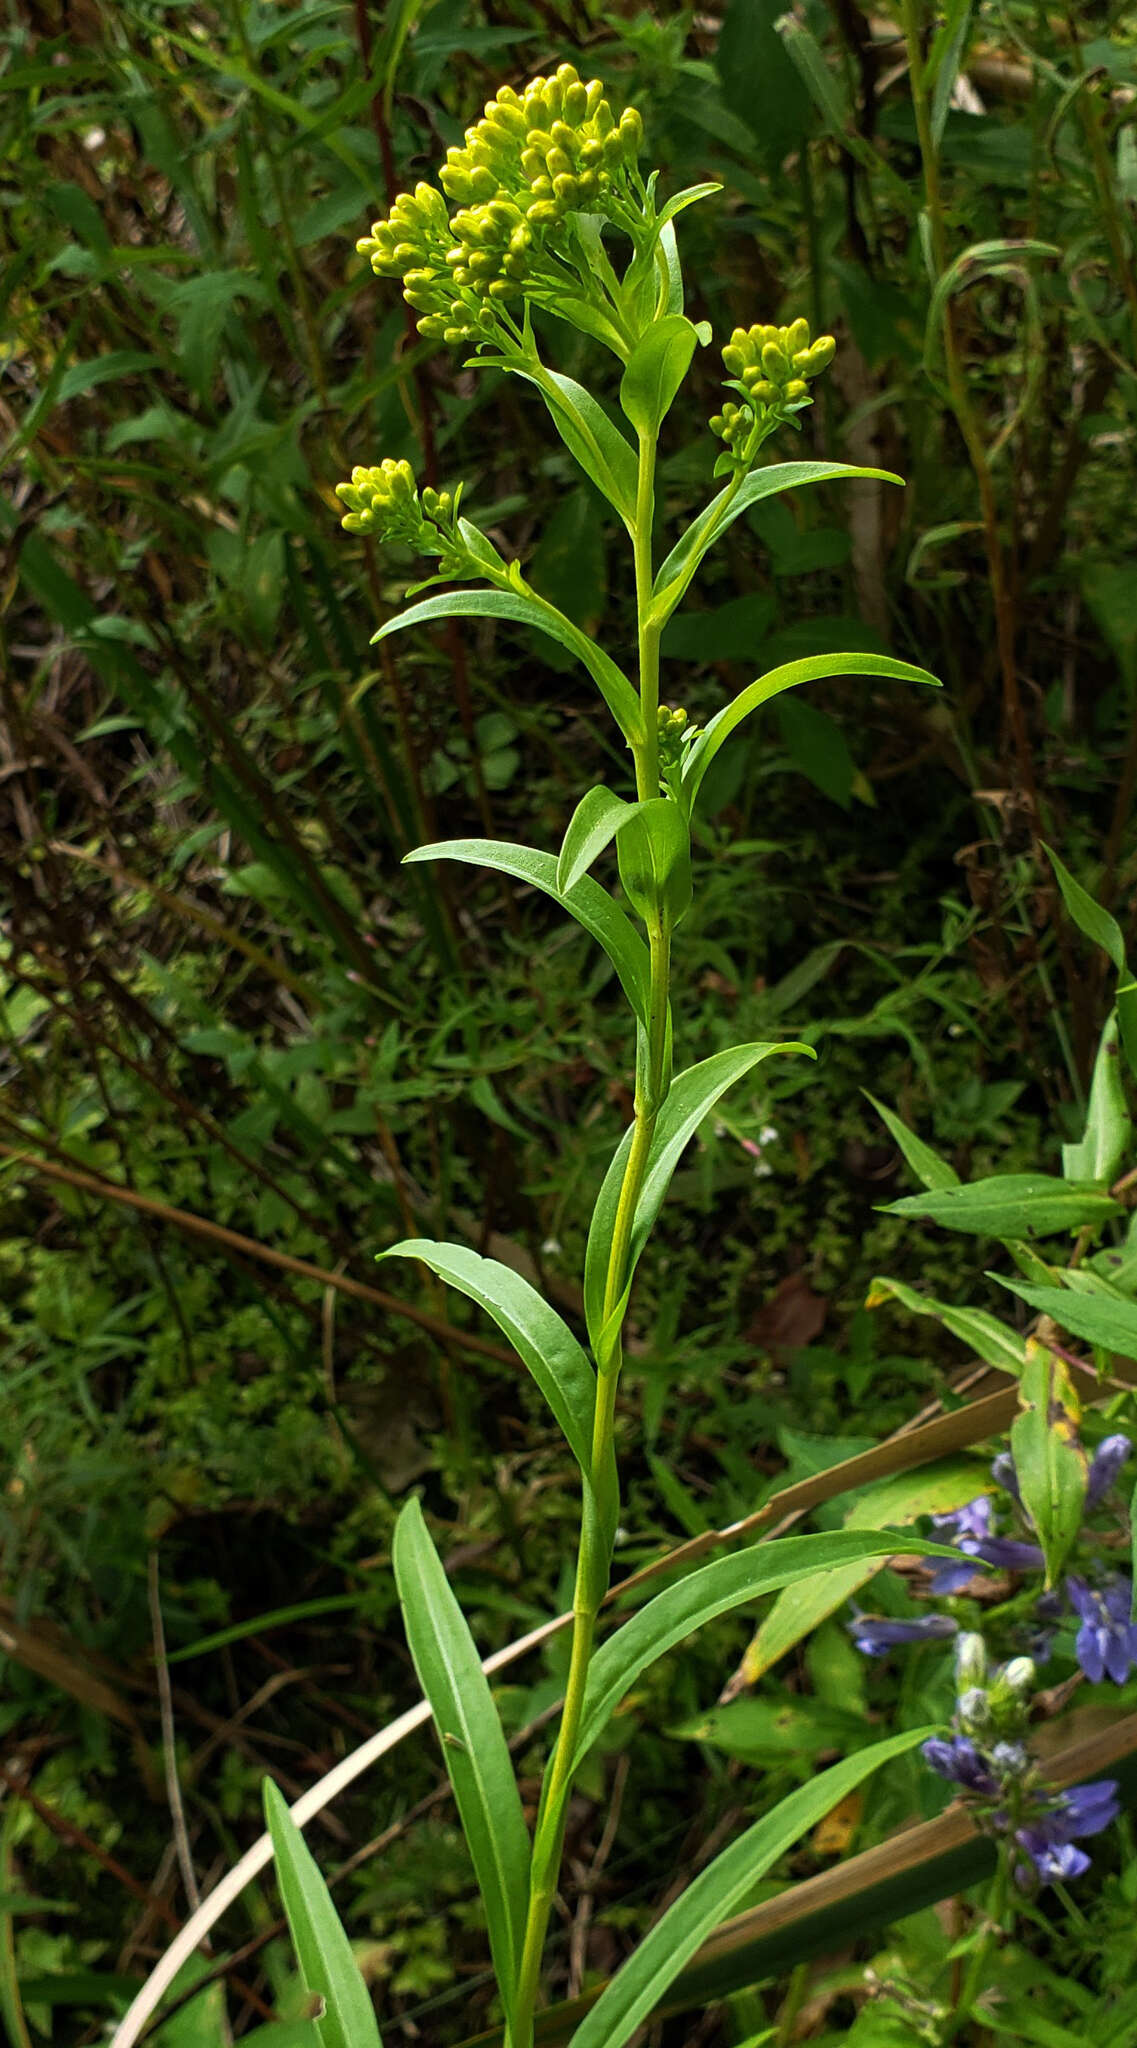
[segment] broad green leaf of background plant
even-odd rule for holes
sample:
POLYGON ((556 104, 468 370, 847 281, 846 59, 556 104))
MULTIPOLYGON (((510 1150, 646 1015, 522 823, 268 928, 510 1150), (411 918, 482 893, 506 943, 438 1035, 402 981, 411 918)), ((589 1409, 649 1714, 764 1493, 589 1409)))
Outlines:
MULTIPOLYGON (((725 1049, 675 1077, 659 1114, 631 1237, 625 1284, 629 1283, 660 1209, 678 1160, 701 1122, 725 1092, 771 1054, 800 1053, 815 1058, 812 1049, 798 1042, 763 1043, 725 1049)), ((593 1212, 585 1258, 584 1292, 586 1321, 595 1353, 601 1336, 608 1257, 632 1131, 627 1129, 606 1174, 593 1212)))
MULTIPOLYGON (((887 1559, 879 1557, 818 1573, 778 1597, 747 1648, 738 1670, 739 1686, 751 1685, 881 1571, 887 1559)), ((953 1511, 990 1486, 989 1470, 972 1459, 952 1458, 890 1478, 853 1503, 846 1517, 846 1529, 867 1529, 907 1525, 925 1514, 953 1511)), ((901 1547, 907 1550, 910 1538, 904 1537, 901 1547)))
POLYGON ((586 872, 613 838, 633 806, 603 785, 598 785, 586 792, 574 811, 564 836, 556 867, 557 889, 567 893, 586 872))
POLYGON ((666 932, 674 929, 688 910, 692 899, 692 884, 689 825, 682 807, 671 798, 658 797, 639 802, 617 826, 617 849, 620 880, 625 894, 634 911, 650 925, 658 921, 666 932))
POLYGON ((959 1185, 959 1176, 949 1162, 938 1153, 906 1125, 896 1112, 881 1102, 866 1089, 862 1089, 863 1093, 882 1119, 901 1151, 908 1165, 926 1189, 944 1188, 959 1185))
POLYGON ((634 348, 624 371, 620 388, 620 404, 625 415, 640 435, 648 439, 657 433, 685 377, 700 335, 695 326, 681 313, 672 313, 648 326, 634 348))
POLYGON ((982 1236, 1027 1239, 1099 1224, 1122 1213, 1121 1205, 1094 1185, 1081 1185, 1044 1175, 1013 1174, 992 1176, 966 1185, 937 1189, 882 1205, 882 1213, 918 1217, 948 1228, 982 1236))
POLYGON ((688 810, 693 810, 700 784, 719 749, 750 713, 788 689, 810 681, 836 677, 883 677, 938 686, 938 680, 927 671, 885 656, 862 653, 811 656, 779 666, 750 685, 732 703, 722 708, 689 746, 683 763, 681 784, 688 810))
POLYGON ((587 1356, 554 1308, 519 1274, 511 1268, 457 1244, 409 1238, 378 1255, 380 1260, 395 1257, 416 1258, 486 1311, 503 1331, 537 1384, 585 1475, 589 1472, 595 1377, 587 1356))
POLYGON ((502 362, 499 367, 537 386, 559 435, 583 471, 615 509, 631 532, 635 522, 638 467, 633 449, 596 400, 574 380, 543 365, 527 362, 502 362))
POLYGON ((938 1732, 931 1726, 894 1736, 836 1764, 790 1795, 716 1857, 669 1908, 614 1977, 572 2037, 572 2048, 622 2048, 702 1943, 751 1896, 757 1883, 801 1836, 876 1770, 938 1732))
POLYGON ((638 697, 628 679, 596 642, 548 601, 534 592, 456 589, 419 602, 387 621, 372 638, 373 645, 399 632, 450 617, 488 617, 506 619, 546 634, 577 656, 593 678, 625 737, 638 733, 642 722, 638 697))
POLYGON ((308 1991, 323 2000, 323 2011, 313 2020, 321 2048, 383 2048, 369 1993, 324 1880, 281 1793, 271 1779, 264 1780, 264 1808, 276 1862, 280 1892, 303 1983, 308 1991))
POLYGON ((492 869, 541 890, 567 911, 602 947, 610 959, 634 1013, 642 1023, 647 1016, 649 967, 648 950, 626 915, 601 886, 585 875, 567 892, 557 886, 555 857, 541 850, 481 839, 442 841, 413 851, 404 857, 404 865, 437 860, 453 860, 492 869))
POLYGON ((630 1616, 593 1654, 575 1760, 579 1764, 639 1675, 652 1663, 708 1621, 766 1593, 786 1587, 803 1578, 867 1559, 878 1561, 898 1552, 957 1557, 957 1552, 893 1533, 846 1530, 780 1539, 704 1565, 661 1592, 630 1616))
POLYGON ((753 471, 735 491, 734 485, 726 485, 692 523, 663 562, 654 580, 653 593, 659 618, 666 619, 682 597, 707 549, 751 506, 775 494, 834 479, 870 478, 902 485, 904 480, 889 471, 814 460, 775 464, 753 471))
MULTIPOLYGON (((411 1653, 425 1698, 430 1705, 485 1908, 490 1946, 499 1988, 508 2015, 512 2008, 527 1911, 530 1844, 508 1748, 478 1653, 424 1520, 418 1498, 412 1498, 399 1515, 393 1543, 393 1564, 411 1653)), ((335 2048, 358 2048, 350 2041, 335 2048)))
POLYGON ((1079 1142, 1062 1146, 1063 1173, 1070 1181, 1095 1182, 1108 1187, 1118 1175, 1131 1143, 1132 1131, 1122 1076, 1117 1013, 1112 1011, 1103 1029, 1093 1072, 1084 1135, 1079 1142))
POLYGON ((1067 911, 1079 930, 1106 953, 1117 973, 1116 1003, 1121 1035, 1130 1071, 1137 1075, 1137 985, 1128 966, 1124 938, 1117 920, 1097 902, 1069 871, 1054 851, 1043 842, 1043 851, 1047 854, 1060 888, 1067 911))
MULTIPOLYGON (((898 1280, 883 1276, 872 1279, 866 1299, 866 1307, 875 1308, 891 1297, 912 1312, 938 1321, 985 1362, 1002 1371, 1019 1375, 1025 1362, 1025 1344, 1023 1339, 989 1312, 948 1304, 921 1294, 914 1288, 898 1280)), ((1137 1328, 1137 1312, 1135 1308, 1134 1323, 1137 1328)))
POLYGON ((1020 1494, 1046 1558, 1046 1586, 1053 1587, 1080 1530, 1087 1483, 1087 1460, 1076 1433, 1077 1405, 1065 1365, 1041 1344, 1029 1339, 1020 1389, 1022 1411, 1011 1426, 1010 1439, 1020 1494))
POLYGON ((990 1276, 1074 1336, 1125 1358, 1137 1359, 1137 1303, 1119 1299, 1107 1294, 1075 1292, 1066 1287, 1033 1285, 1000 1274, 990 1276))

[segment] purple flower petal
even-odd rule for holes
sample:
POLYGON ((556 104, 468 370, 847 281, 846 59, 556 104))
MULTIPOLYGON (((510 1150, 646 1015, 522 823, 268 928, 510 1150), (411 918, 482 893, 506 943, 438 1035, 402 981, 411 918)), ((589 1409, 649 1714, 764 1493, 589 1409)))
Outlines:
POLYGON ((958 1624, 948 1616, 931 1615, 907 1620, 892 1620, 880 1617, 858 1616, 847 1625, 856 1648, 868 1656, 884 1656, 894 1647, 929 1640, 945 1640, 957 1634, 958 1624))
POLYGON ((1095 1507, 1112 1487, 1132 1451, 1132 1443, 1129 1437, 1119 1432, 1104 1439, 1095 1452, 1089 1470, 1085 1502, 1087 1509, 1095 1507))
POLYGON ((991 1474, 996 1483, 1007 1492, 1021 1505, 1021 1495, 1013 1455, 1008 1451, 998 1453, 991 1465, 991 1474))
POLYGON ((949 1739, 931 1738, 921 1746, 921 1753, 930 1767, 943 1777, 972 1791, 993 1795, 998 1789, 998 1784, 977 1748, 966 1736, 954 1736, 949 1739))
POLYGON ((1039 1546, 1012 1539, 994 1537, 979 1541, 966 1540, 959 1546, 993 1566, 1017 1572, 1042 1569, 1046 1560, 1039 1546))
POLYGON ((933 1527, 944 1532, 952 1539, 967 1537, 974 1539, 987 1538, 991 1532, 992 1503, 988 1495, 984 1494, 976 1497, 957 1510, 941 1514, 934 1514, 930 1517, 933 1527))

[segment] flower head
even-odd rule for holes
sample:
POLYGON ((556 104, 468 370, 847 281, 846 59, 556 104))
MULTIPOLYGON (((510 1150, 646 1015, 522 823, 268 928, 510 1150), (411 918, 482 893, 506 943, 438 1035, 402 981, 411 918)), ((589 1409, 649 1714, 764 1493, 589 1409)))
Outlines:
POLYGON ((1024 1889, 1034 1882, 1053 1882, 1080 1876, 1090 1867, 1090 1856, 1073 1846, 1077 1838, 1097 1835, 1119 1817, 1118 1782, 1106 1780, 1065 1790, 1032 1815, 1028 1823, 1016 1830, 1015 1840, 1030 1858, 1030 1863, 1016 1868, 1016 1879, 1024 1889))
POLYGON ((809 383, 826 369, 836 353, 836 341, 828 334, 811 341, 808 321, 801 317, 785 328, 763 325, 735 329, 721 352, 731 388, 742 402, 727 402, 709 423, 713 432, 720 437, 738 461, 748 463, 771 428, 809 401, 809 383))
POLYGON ((1132 1581, 1120 1576, 1110 1579, 1099 1589, 1093 1589, 1081 1576, 1070 1576, 1066 1582, 1067 1592, 1081 1623, 1076 1637, 1075 1654, 1084 1674, 1094 1683, 1100 1682, 1106 1675, 1118 1685, 1124 1683, 1132 1666, 1137 1664, 1137 1625, 1131 1619, 1133 1594, 1132 1581))
POLYGON ((921 1753, 928 1765, 941 1776, 974 1792, 992 1796, 1000 1790, 999 1781, 991 1769, 989 1761, 966 1735, 956 1735, 949 1738, 931 1738, 921 1746, 921 1753))
POLYGON ((894 1647, 922 1641, 951 1639, 957 1632, 958 1624, 950 1617, 931 1615, 905 1620, 892 1620, 882 1617, 858 1616, 847 1625, 856 1648, 868 1656, 884 1656, 894 1647))
POLYGON ((571 211, 598 212, 626 221, 637 177, 636 160, 644 138, 641 116, 627 108, 617 119, 598 79, 585 83, 567 62, 550 77, 536 77, 520 92, 503 85, 459 146, 450 149, 440 175, 446 197, 425 181, 396 199, 386 220, 377 221, 357 246, 378 274, 402 279, 405 300, 418 313, 417 329, 427 338, 457 345, 494 336, 506 309, 536 283, 572 289, 575 279, 546 252, 545 234, 571 211))
POLYGON ((1096 1507, 1114 1485, 1122 1468, 1132 1453, 1132 1442, 1128 1436, 1120 1432, 1107 1437, 1098 1445, 1089 1467, 1085 1500, 1086 1509, 1096 1507))

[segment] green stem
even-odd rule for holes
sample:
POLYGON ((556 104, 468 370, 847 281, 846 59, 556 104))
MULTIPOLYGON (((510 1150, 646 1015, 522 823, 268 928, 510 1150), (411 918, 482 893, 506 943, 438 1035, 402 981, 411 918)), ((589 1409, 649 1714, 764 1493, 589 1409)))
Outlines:
POLYGON ((995 1942, 1002 1932, 1002 1924, 1007 1908, 1010 1879, 1010 1849, 1004 1842, 1000 1847, 998 1866, 986 1906, 986 1924, 982 1935, 970 1958, 957 2005, 944 2036, 945 2043, 953 2042, 959 2037, 972 2018, 975 2006, 985 1988, 991 1954, 995 1942))
MULTIPOLYGON (((584 1501, 574 1600, 570 1659, 561 1724, 544 1783, 532 1857, 529 1906, 509 2043, 511 2048, 531 2048, 543 1952, 563 1854, 564 1834, 599 1608, 608 1587, 618 1495, 614 1442, 616 1397, 622 1356, 619 1331, 635 1218, 646 1175, 657 1119, 668 1081, 670 936, 660 920, 649 925, 650 989, 646 1031, 637 1064, 635 1120, 609 1247, 601 1326, 620 1316, 597 1376, 589 1481, 584 1501)), ((641 436, 634 546, 639 627, 640 693, 644 711, 644 736, 635 749, 636 790, 641 800, 660 794, 657 718, 660 627, 647 619, 651 601, 655 441, 641 436)))

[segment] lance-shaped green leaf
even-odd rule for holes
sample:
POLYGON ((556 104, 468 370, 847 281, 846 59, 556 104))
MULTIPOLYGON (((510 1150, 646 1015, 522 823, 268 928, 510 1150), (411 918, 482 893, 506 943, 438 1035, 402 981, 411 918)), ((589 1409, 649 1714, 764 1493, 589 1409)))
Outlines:
POLYGON ((1026 1363, 1020 1384, 1022 1411, 1011 1426, 1010 1441, 1020 1495, 1046 1558, 1046 1584, 1053 1587, 1079 1534, 1087 1485, 1087 1460, 1076 1433, 1077 1406, 1065 1365, 1041 1344, 1029 1340, 1026 1363))
POLYGON ((1019 1375, 1025 1362, 1025 1341, 991 1313, 967 1307, 958 1307, 922 1294, 907 1284, 889 1277, 876 1277, 871 1281, 865 1306, 873 1309, 891 1297, 913 1313, 934 1318, 986 1363, 1002 1371, 1019 1375))
POLYGON ((884 470, 817 461, 803 461, 771 465, 751 472, 737 489, 733 483, 724 487, 692 523, 660 567, 653 586, 653 597, 660 600, 664 620, 685 592, 705 552, 746 509, 772 495, 832 479, 875 479, 903 485, 903 479, 884 470))
MULTIPOLYGON (((693 1066, 674 1079, 658 1117, 631 1234, 628 1261, 621 1283, 626 1290, 661 1207, 678 1160, 701 1122, 730 1087, 773 1054, 800 1053, 815 1058, 812 1049, 798 1042, 774 1043, 763 1042, 726 1049, 693 1066)), ((625 1133, 609 1167, 594 1209, 586 1252, 584 1290, 587 1325, 595 1353, 601 1335, 608 1259, 632 1133, 631 1127, 625 1133)))
POLYGON ((1026 1239, 1103 1223, 1122 1212, 1120 1205, 1100 1189, 1043 1175, 1016 1174, 992 1176, 970 1184, 932 1190, 884 1205, 882 1212, 917 1217, 974 1235, 1026 1239))
POLYGON ((324 1880, 277 1786, 267 1778, 263 1787, 266 1821, 273 1847, 280 1891, 302 1981, 307 1992, 323 2001, 323 2010, 313 2023, 320 2048, 383 2048, 371 1998, 324 1880))
POLYGON ((589 392, 572 379, 533 360, 501 363, 500 367, 537 386, 560 437, 586 475, 615 508, 630 530, 635 523, 638 473, 637 457, 627 441, 589 392))
POLYGON ((1062 1146, 1063 1174, 1070 1180, 1110 1185, 1116 1176, 1127 1153, 1132 1133, 1121 1069, 1117 1010, 1112 1011, 1103 1029, 1092 1077, 1085 1129, 1081 1141, 1062 1146))
POLYGON ((780 666, 752 683, 732 703, 722 708, 689 746, 683 763, 681 784, 688 811, 693 809, 699 786, 721 746, 751 713, 782 693, 806 682, 832 677, 877 676, 938 686, 937 679, 926 670, 887 657, 864 653, 843 653, 806 657, 780 666))
POLYGON ((383 1259, 397 1257, 415 1258, 488 1313, 508 1339, 537 1384, 585 1475, 589 1469, 596 1379, 587 1356, 562 1319, 529 1282, 511 1268, 461 1245, 409 1238, 379 1255, 383 1259))
POLYGON ((441 842, 420 848, 405 856, 404 865, 436 860, 453 860, 492 869, 538 889, 558 903, 601 945, 611 961, 629 1002, 641 1023, 646 1020, 649 989, 649 958, 647 948, 623 911, 600 885, 585 875, 568 892, 557 887, 555 857, 541 850, 481 839, 466 839, 441 842))
POLYGON ((625 368, 620 387, 620 403, 625 415, 639 434, 647 438, 656 434, 671 405, 688 370, 698 338, 695 326, 682 313, 671 313, 649 325, 636 344, 625 368))
POLYGON ((1137 1303, 1107 1294, 1074 1292, 1065 1287, 1028 1284, 1001 1274, 991 1274, 999 1283, 1073 1336, 1125 1358, 1137 1359, 1137 1303))
MULTIPOLYGON (((730 1692, 751 1686, 875 1576, 887 1560, 871 1557, 811 1576, 777 1598, 744 1653, 730 1692)), ((863 1530, 907 1525, 925 1514, 953 1511, 991 1486, 987 1469, 969 1458, 952 1457, 914 1471, 894 1475, 855 1500, 846 1517, 846 1528, 863 1530)), ((908 1548, 909 1538, 894 1539, 897 1548, 908 1548)))
POLYGON ((448 617, 485 617, 505 619, 543 632, 577 656, 591 675, 623 733, 629 738, 639 733, 642 722, 638 697, 627 677, 596 642, 548 601, 530 590, 488 591, 455 589, 417 603, 385 623, 372 638, 372 645, 413 626, 429 624, 448 617))
POLYGON ((1106 953, 1117 973, 1116 1002, 1121 1036, 1130 1070, 1137 1075, 1137 984, 1128 966, 1124 938, 1117 920, 1097 902, 1069 871, 1054 851, 1043 845, 1056 877, 1069 915, 1080 931, 1106 953))
POLYGON ((666 202, 658 218, 658 227, 661 229, 688 207, 723 189, 722 184, 716 181, 701 183, 683 190, 666 202))
POLYGON ((611 841, 633 806, 603 785, 598 785, 587 791, 578 804, 568 824, 556 865, 556 882, 559 890, 566 893, 584 875, 611 841))
POLYGON ((925 1188, 932 1189, 959 1185, 959 1177, 950 1163, 938 1153, 906 1125, 897 1113, 881 1102, 867 1090, 862 1090, 881 1118, 900 1149, 907 1163, 925 1188))
POLYGON ((640 801, 617 826, 617 846, 620 878, 626 897, 639 916, 650 925, 659 922, 665 931, 672 931, 689 909, 692 898, 692 884, 689 825, 682 807, 672 799, 660 797, 640 801))
POLYGON ((806 1577, 870 1559, 876 1561, 902 1550, 905 1554, 958 1555, 942 1546, 922 1543, 905 1534, 847 1530, 783 1538, 707 1564, 662 1591, 631 1616, 595 1653, 589 1671, 582 1722, 575 1755, 578 1765, 622 1699, 647 1667, 707 1622, 761 1595, 789 1586, 806 1577))
POLYGON ((572 2048, 622 2048, 703 1942, 714 1930, 752 1897, 756 1884, 800 1837, 878 1769, 938 1732, 931 1726, 894 1736, 860 1751, 817 1776, 790 1795, 742 1835, 701 1872, 660 1919, 607 1986, 599 2000, 572 2036, 572 2048))
POLYGON ((415 1498, 409 1501, 397 1519, 393 1545, 393 1564, 410 1650, 424 1695, 432 1711, 459 1814, 484 1903, 492 1959, 506 2013, 512 2013, 528 1903, 529 1839, 508 1748, 477 1650, 415 1498))

